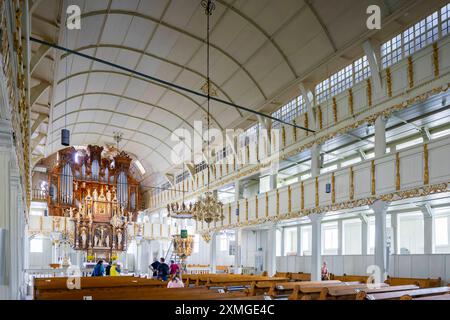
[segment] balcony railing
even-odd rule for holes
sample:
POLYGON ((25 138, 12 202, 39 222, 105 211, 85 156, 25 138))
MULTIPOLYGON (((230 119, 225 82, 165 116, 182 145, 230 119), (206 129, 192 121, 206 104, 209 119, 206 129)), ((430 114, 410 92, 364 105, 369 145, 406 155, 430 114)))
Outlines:
POLYGON ((32 189, 32 201, 46 201, 47 199, 48 194, 48 190, 42 189, 32 189))

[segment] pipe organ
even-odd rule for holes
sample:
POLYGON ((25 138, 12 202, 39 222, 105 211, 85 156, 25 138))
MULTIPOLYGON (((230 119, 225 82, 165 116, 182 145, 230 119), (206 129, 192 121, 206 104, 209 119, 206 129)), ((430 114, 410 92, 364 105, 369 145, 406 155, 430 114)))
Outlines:
POLYGON ((110 259, 114 252, 126 250, 126 224, 135 220, 138 213, 138 207, 140 195, 138 182, 132 175, 130 170, 131 158, 123 151, 112 157, 102 156, 104 147, 89 145, 86 151, 81 153, 72 147, 66 148, 58 152, 57 162, 49 174, 49 186, 48 201, 49 215, 69 217, 75 225, 75 234, 73 245, 76 250, 84 250, 90 255, 94 255, 98 258, 110 259))

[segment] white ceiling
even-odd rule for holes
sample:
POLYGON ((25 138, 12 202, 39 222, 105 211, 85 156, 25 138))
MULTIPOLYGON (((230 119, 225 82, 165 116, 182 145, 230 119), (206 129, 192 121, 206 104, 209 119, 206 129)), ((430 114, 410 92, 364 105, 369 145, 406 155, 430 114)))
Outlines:
MULTIPOLYGON (((343 0, 338 1, 317 0, 313 1, 293 0, 215 0, 216 8, 211 18, 211 79, 218 92, 218 98, 254 109, 270 111, 298 90, 294 84, 300 80, 313 81, 322 77, 361 54, 360 45, 356 51, 352 46, 370 36, 386 37, 382 34, 367 33, 365 11, 370 2, 379 3, 390 26, 389 32, 401 28, 406 17, 400 13, 407 6, 417 5, 425 1, 390 0, 381 1, 343 0)), ((36 138, 35 158, 49 155, 60 149, 60 130, 65 126, 71 130, 71 145, 105 144, 113 144, 113 131, 122 131, 124 139, 121 148, 135 155, 146 169, 146 184, 154 183, 173 167, 170 161, 171 131, 181 127, 192 129, 194 120, 204 120, 206 105, 204 99, 145 80, 132 77, 123 71, 73 55, 65 55, 51 50, 33 72, 32 85, 47 81, 50 85, 33 106, 33 122, 43 113, 51 116, 39 125, 31 138, 36 138)), ((64 1, 36 0, 32 18, 32 35, 70 48, 200 92, 205 80, 205 54, 206 18, 199 0, 74 0, 69 3, 79 5, 82 11, 81 30, 68 30, 59 28, 65 6, 64 1)), ((212 103, 211 109, 216 128, 244 127, 256 119, 252 115, 218 103, 212 103)), ((32 43, 32 51, 37 53, 39 46, 32 43)), ((436 3, 443 1, 426 1, 436 3)))

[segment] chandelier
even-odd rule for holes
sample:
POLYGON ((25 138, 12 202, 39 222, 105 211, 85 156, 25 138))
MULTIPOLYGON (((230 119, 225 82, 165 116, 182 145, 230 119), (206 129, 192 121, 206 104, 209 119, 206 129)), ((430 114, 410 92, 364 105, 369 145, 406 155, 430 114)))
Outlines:
POLYGON ((206 53, 206 57, 207 79, 206 83, 202 88, 202 90, 206 91, 207 97, 207 131, 208 135, 207 144, 207 156, 208 160, 206 169, 207 171, 207 191, 199 197, 193 208, 193 218, 198 221, 203 221, 209 224, 210 223, 216 221, 221 221, 224 219, 223 210, 223 203, 218 200, 217 194, 209 190, 210 178, 210 163, 209 159, 210 153, 210 139, 209 135, 210 123, 210 97, 216 93, 211 87, 209 66, 210 56, 210 42, 209 38, 210 30, 210 17, 216 5, 210 0, 204 0, 200 3, 204 9, 207 18, 206 53))

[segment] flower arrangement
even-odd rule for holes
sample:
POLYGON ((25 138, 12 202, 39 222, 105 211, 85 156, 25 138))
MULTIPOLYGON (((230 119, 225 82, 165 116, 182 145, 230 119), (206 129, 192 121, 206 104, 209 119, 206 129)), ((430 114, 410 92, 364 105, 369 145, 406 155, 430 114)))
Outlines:
POLYGON ((117 254, 113 254, 111 257, 112 262, 113 261, 117 261, 118 259, 118 255, 117 254))
POLYGON ((87 255, 87 261, 90 262, 94 261, 95 257, 92 255, 87 255))

